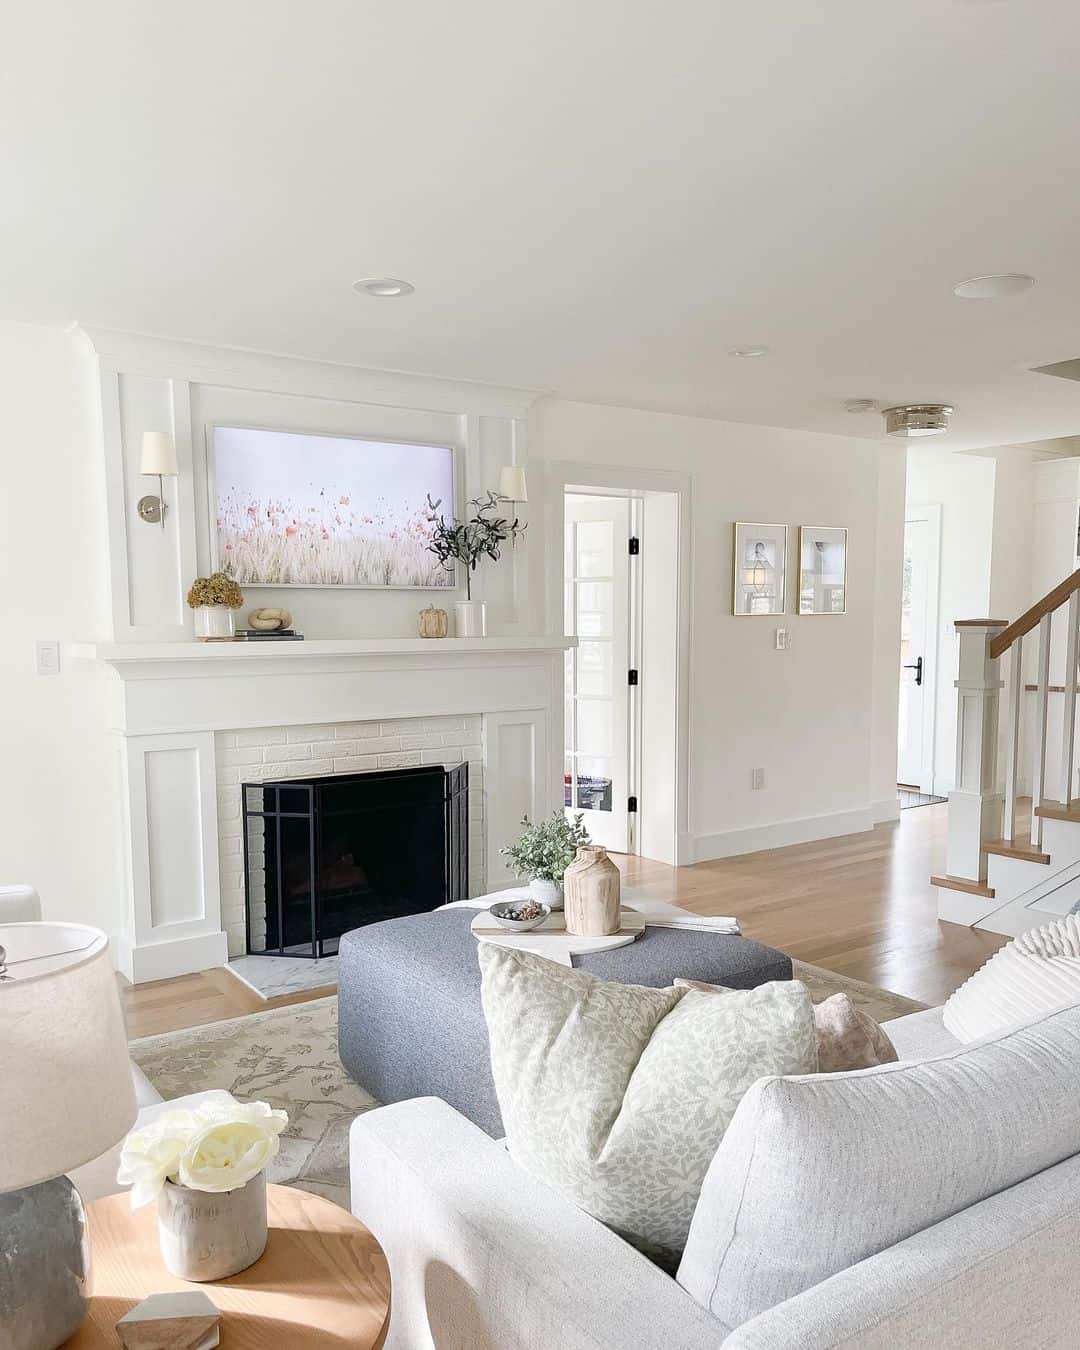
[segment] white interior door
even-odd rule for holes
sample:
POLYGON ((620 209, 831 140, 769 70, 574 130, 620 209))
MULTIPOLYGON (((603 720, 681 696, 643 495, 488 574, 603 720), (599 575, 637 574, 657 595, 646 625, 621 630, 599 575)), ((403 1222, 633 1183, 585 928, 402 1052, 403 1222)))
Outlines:
POLYGON ((934 702, 936 693, 937 602, 940 507, 909 508, 905 524, 901 620, 900 681, 897 782, 931 794, 934 789, 934 702))
POLYGON ((626 498, 565 494, 565 631, 579 639, 577 648, 566 653, 564 803, 569 814, 581 812, 592 840, 614 852, 629 851, 630 748, 630 703, 629 699, 630 639, 629 539, 631 502, 626 498))

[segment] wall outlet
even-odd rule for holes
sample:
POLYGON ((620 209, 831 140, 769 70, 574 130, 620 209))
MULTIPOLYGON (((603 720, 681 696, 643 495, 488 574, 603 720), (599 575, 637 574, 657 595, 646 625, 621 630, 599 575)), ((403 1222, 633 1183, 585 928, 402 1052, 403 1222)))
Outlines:
POLYGON ((60 673, 60 645, 58 641, 39 641, 35 643, 34 658, 34 670, 39 675, 56 675, 60 673))
POLYGON ((775 649, 780 651, 789 649, 791 636, 790 631, 785 628, 778 627, 775 631, 775 649))
POLYGON ((760 767, 752 770, 751 777, 751 790, 763 790, 765 786, 765 772, 764 768, 760 767))

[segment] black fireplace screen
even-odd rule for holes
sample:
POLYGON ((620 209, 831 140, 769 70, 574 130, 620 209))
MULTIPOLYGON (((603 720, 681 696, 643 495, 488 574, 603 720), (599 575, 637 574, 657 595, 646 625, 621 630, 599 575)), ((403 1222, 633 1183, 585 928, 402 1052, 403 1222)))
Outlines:
POLYGON ((428 910, 468 895, 468 764, 449 769, 435 766, 242 784, 247 951, 252 953, 316 958, 337 953, 340 935, 364 924, 428 910))

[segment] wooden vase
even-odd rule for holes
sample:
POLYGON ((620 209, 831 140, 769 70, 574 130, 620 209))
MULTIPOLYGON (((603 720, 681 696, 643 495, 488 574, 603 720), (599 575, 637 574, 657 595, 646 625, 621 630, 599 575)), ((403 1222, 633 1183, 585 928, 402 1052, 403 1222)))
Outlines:
POLYGON ((620 873, 603 848, 596 846, 580 846, 574 860, 566 870, 563 882, 566 931, 578 936, 606 936, 619 932, 621 925, 620 894, 620 873))

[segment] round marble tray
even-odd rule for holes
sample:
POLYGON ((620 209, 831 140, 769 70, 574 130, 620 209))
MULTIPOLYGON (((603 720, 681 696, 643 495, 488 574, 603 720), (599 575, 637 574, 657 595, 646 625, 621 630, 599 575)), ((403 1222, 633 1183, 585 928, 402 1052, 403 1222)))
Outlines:
POLYGON ((577 936, 566 931, 564 913, 560 911, 552 912, 540 927, 526 931, 517 931, 500 928, 487 910, 479 910, 471 922, 471 930, 478 940, 532 952, 564 965, 571 966, 573 955, 630 945, 646 928, 645 918, 639 913, 623 909, 621 913, 621 930, 613 935, 599 937, 577 936))

